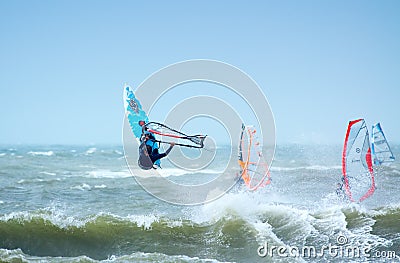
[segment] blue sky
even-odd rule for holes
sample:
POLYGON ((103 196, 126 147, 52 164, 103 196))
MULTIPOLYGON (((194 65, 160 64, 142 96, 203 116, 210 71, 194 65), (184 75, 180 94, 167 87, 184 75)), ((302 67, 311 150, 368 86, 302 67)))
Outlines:
POLYGON ((239 68, 251 76, 262 88, 274 112, 278 143, 294 142, 301 143, 342 143, 348 120, 364 117, 369 126, 379 120, 389 140, 400 143, 400 123, 398 119, 400 96, 400 1, 170 1, 0 1, 0 122, 0 143, 69 144, 121 143, 123 114, 122 93, 123 82, 138 85, 154 72, 170 64, 189 59, 211 59, 226 62, 239 68))

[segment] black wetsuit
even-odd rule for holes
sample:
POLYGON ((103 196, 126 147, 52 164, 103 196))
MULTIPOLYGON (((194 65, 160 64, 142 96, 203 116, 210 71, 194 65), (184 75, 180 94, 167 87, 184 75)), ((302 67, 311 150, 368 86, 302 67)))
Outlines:
POLYGON ((172 148, 172 146, 170 146, 167 150, 167 151, 161 154, 158 151, 158 149, 154 149, 150 155, 149 155, 152 162, 154 163, 158 160, 167 156, 171 150, 172 148))
POLYGON ((151 153, 148 153, 147 148, 146 142, 144 140, 139 147, 139 158, 138 162, 139 166, 143 169, 151 169, 156 161, 167 156, 172 149, 173 147, 172 145, 168 148, 166 152, 160 154, 157 149, 153 149, 151 153))

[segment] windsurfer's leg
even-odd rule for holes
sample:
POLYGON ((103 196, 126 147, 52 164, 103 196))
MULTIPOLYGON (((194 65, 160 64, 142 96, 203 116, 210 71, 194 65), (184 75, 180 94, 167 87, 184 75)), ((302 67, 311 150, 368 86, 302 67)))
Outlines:
POLYGON ((162 158, 166 157, 168 155, 165 153, 161 153, 163 154, 152 154, 151 157, 152 162, 154 163, 162 158))

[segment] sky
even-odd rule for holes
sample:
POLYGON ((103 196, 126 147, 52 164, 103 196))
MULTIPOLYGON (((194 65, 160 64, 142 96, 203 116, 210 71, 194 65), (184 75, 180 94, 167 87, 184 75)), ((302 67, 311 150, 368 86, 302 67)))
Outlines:
POLYGON ((400 124, 398 116, 400 110, 400 1, 308 1, 100 1, 62 1, 16 1, 0 1, 0 144, 121 144, 124 113, 122 98, 122 87, 125 82, 136 86, 160 69, 174 63, 192 59, 210 59, 224 62, 239 68, 257 82, 268 100, 275 118, 277 143, 290 143, 343 144, 348 120, 364 117, 369 127, 379 121, 389 140, 400 144, 400 124))

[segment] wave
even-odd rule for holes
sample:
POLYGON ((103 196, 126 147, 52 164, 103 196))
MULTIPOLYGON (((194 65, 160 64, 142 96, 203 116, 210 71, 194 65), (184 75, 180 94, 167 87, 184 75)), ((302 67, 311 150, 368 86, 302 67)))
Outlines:
POLYGON ((400 175, 400 170, 394 169, 392 171, 393 174, 400 175))
POLYGON ((53 156, 54 154, 54 152, 52 151, 29 151, 27 154, 34 156, 53 156))
POLYGON ((68 216, 61 212, 53 209, 6 214, 0 217, 0 247, 9 252, 0 252, 2 259, 10 252, 38 257, 59 257, 86 260, 83 255, 95 260, 106 260, 114 257, 121 260, 139 257, 161 257, 160 261, 203 262, 194 260, 209 259, 217 261, 253 262, 260 260, 255 250, 266 241, 273 245, 298 246, 311 245, 320 247, 329 243, 335 244, 338 235, 346 235, 349 244, 372 245, 374 249, 386 248, 395 251, 400 244, 398 219, 400 215, 400 207, 389 207, 373 210, 368 210, 358 205, 338 205, 309 209, 296 207, 271 200, 267 201, 260 198, 262 194, 252 195, 248 193, 239 193, 230 193, 214 202, 200 207, 184 208, 184 217, 171 218, 161 214, 152 214, 120 216, 108 213, 101 213, 83 218, 68 216))
POLYGON ((81 184, 75 186, 71 186, 73 187, 69 188, 75 190, 73 189, 84 191, 89 191, 93 189, 93 188, 96 189, 104 189, 108 187, 104 184, 91 186, 91 185, 84 183, 81 184))
POLYGON ((55 257, 45 256, 43 257, 33 256, 26 254, 20 249, 9 250, 5 249, 0 249, 0 260, 7 262, 72 262, 82 263, 87 262, 91 263, 96 262, 158 262, 197 263, 219 263, 220 261, 212 259, 201 259, 197 257, 190 257, 183 255, 179 255, 173 256, 160 253, 147 253, 139 252, 133 253, 129 255, 124 255, 120 256, 112 255, 108 258, 104 260, 95 260, 87 256, 67 257, 55 257))
POLYGON ((41 174, 53 176, 57 175, 57 174, 53 172, 49 172, 43 171, 38 173, 41 174))
POLYGON ((83 191, 86 190, 91 190, 92 188, 91 186, 85 183, 82 183, 82 184, 71 187, 71 189, 75 189, 83 191))
POLYGON ((159 177, 159 176, 167 178, 168 177, 183 177, 189 175, 201 174, 210 175, 216 175, 221 174, 225 171, 221 170, 213 169, 190 170, 189 170, 177 168, 173 168, 167 167, 169 168, 164 168, 153 170, 155 169, 147 170, 143 170, 139 168, 131 169, 132 175, 140 177, 148 178, 151 177, 159 177))
POLYGON ((36 147, 24 146, 18 149, 8 149, 0 150, 0 157, 11 158, 20 158, 24 156, 41 157, 73 158, 83 158, 81 157, 90 158, 96 157, 111 158, 115 158, 113 157, 122 158, 124 154, 121 147, 114 147, 110 146, 102 147, 97 147, 77 146, 62 146, 58 145, 56 146, 40 146, 36 147))
POLYGON ((124 155, 124 154, 121 150, 113 149, 114 148, 99 149, 95 147, 90 147, 92 148, 87 149, 83 154, 87 156, 95 155, 104 156, 118 156, 120 157, 124 155))
POLYGON ((342 169, 342 167, 340 166, 335 165, 331 166, 312 165, 311 165, 309 166, 290 167, 281 167, 273 166, 269 169, 272 171, 287 171, 306 170, 313 170, 320 171, 335 170, 342 169))
POLYGON ((128 170, 124 171, 113 171, 105 169, 101 169, 103 170, 95 170, 89 171, 84 174, 85 177, 92 178, 125 178, 130 177, 132 176, 128 170))
POLYGON ((210 169, 190 170, 175 168, 162 168, 164 169, 159 169, 157 170, 160 174, 163 177, 176 176, 180 176, 196 174, 221 174, 225 171, 224 170, 210 169))
POLYGON ((85 155, 89 155, 95 153, 97 150, 97 148, 93 147, 91 148, 89 148, 85 153, 85 155))
MULTIPOLYGON (((132 259, 137 256, 144 257, 164 258, 170 263, 173 259, 182 260, 181 262, 202 262, 201 258, 210 259, 212 255, 218 255, 221 249, 226 249, 225 237, 218 237, 218 233, 231 224, 234 229, 241 224, 235 222, 221 223, 216 226, 198 225, 186 220, 171 220, 152 215, 144 216, 133 216, 123 217, 107 214, 102 214, 81 220, 66 218, 61 218, 57 215, 42 213, 21 213, 1 217, 0 223, 0 247, 9 252, 2 251, 2 257, 10 257, 9 251, 20 255, 25 254, 37 257, 52 257, 75 258, 85 255, 91 259, 98 260, 105 260, 114 257, 121 259, 132 259), (204 242, 204 237, 214 244, 213 248, 208 247, 204 242), (64 221, 71 222, 65 225, 64 221), (170 246, 173 240, 174 245, 170 246)), ((245 236, 239 240, 246 240, 246 234, 241 233, 240 228, 233 230, 235 236, 245 236)), ((206 262, 219 262, 209 260, 206 262)))

